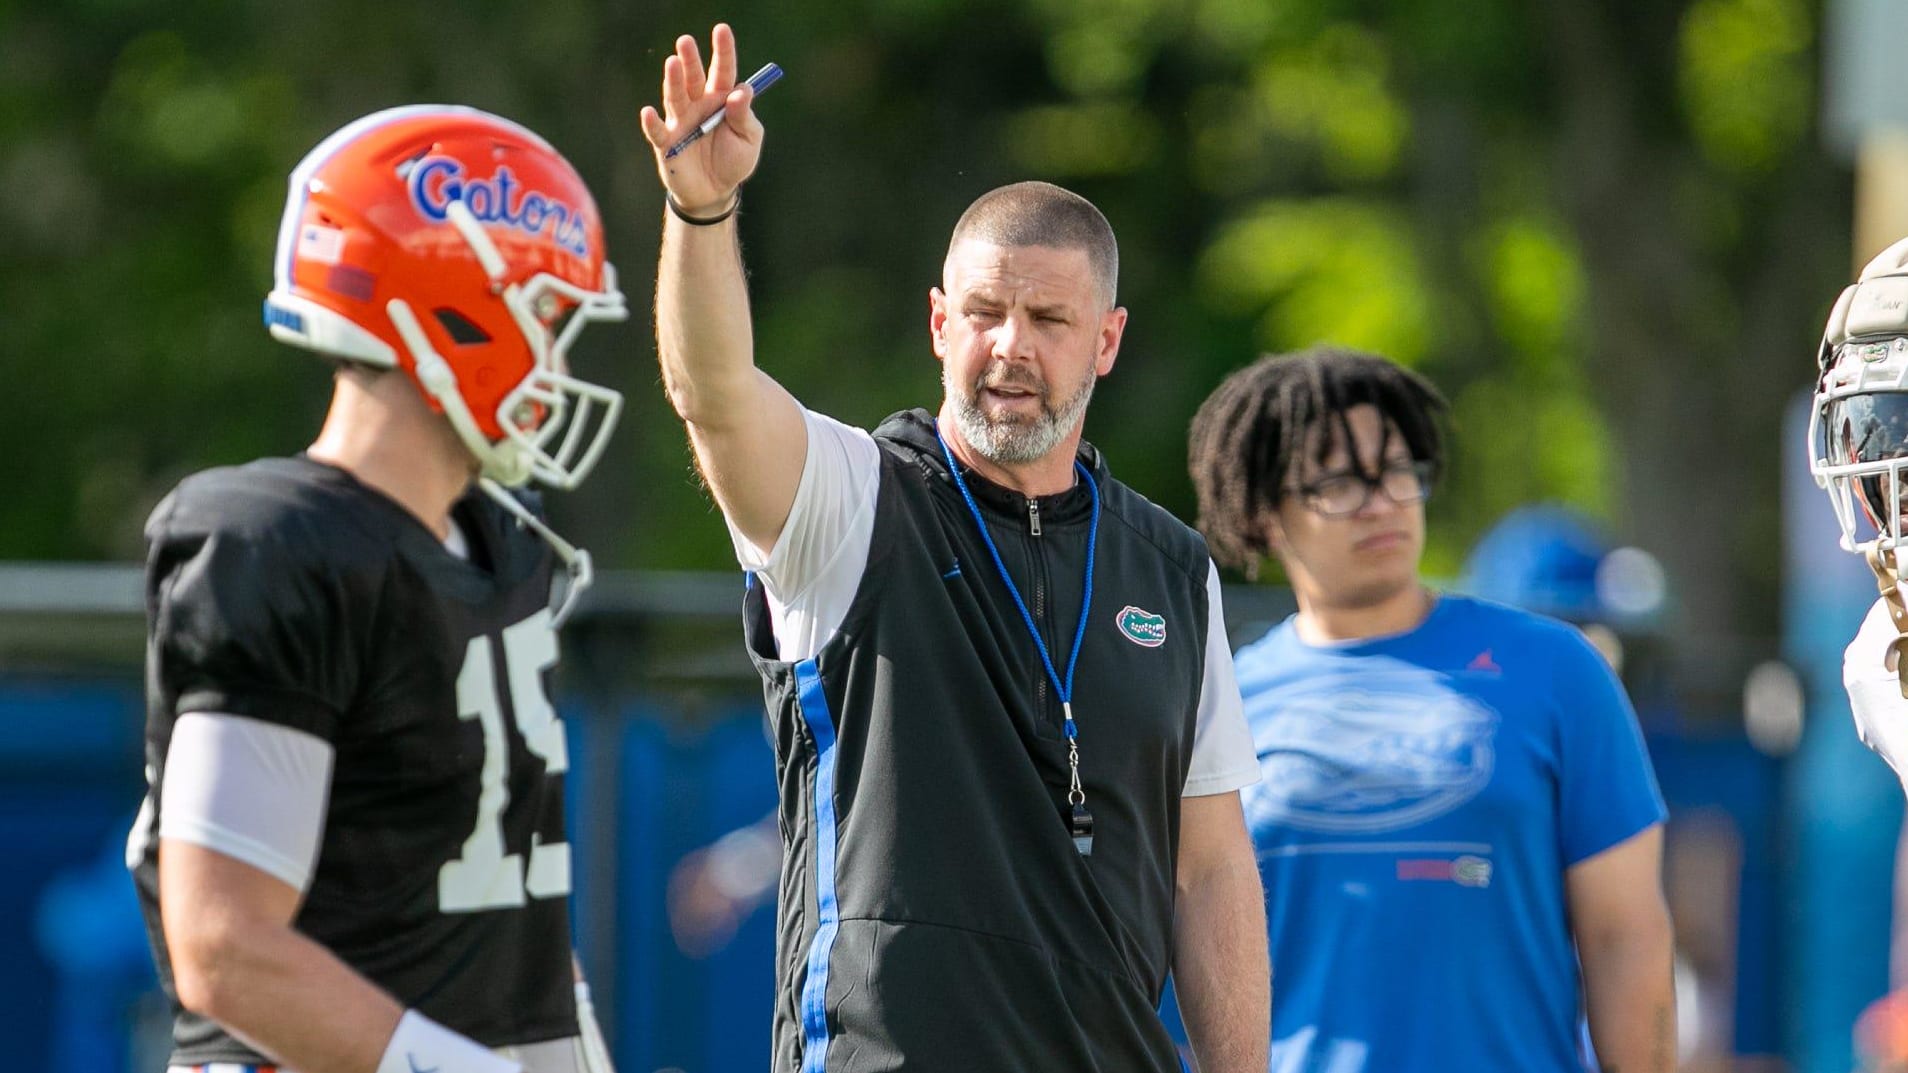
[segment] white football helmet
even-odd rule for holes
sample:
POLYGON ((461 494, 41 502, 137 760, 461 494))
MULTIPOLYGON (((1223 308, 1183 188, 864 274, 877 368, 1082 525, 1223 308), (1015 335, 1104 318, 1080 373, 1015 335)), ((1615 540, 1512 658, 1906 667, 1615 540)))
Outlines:
POLYGON ((1904 528, 1904 480, 1908 472, 1908 238, 1882 252, 1864 268, 1857 282, 1843 291, 1829 319, 1819 353, 1819 369, 1808 434, 1811 474, 1828 493, 1842 532, 1841 546, 1850 551, 1891 551, 1908 543, 1904 528))

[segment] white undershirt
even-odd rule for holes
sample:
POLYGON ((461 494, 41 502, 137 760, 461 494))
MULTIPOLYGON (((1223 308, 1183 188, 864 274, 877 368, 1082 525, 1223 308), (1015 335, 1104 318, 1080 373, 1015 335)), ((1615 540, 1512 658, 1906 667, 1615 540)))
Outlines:
POLYGON ((256 867, 302 892, 308 889, 323 830, 333 759, 333 746, 310 733, 250 718, 216 713, 188 713, 176 721, 166 757, 160 808, 159 837, 193 843, 256 867))
POLYGON ((454 517, 447 517, 447 535, 442 542, 447 551, 458 560, 466 561, 470 560, 470 547, 467 535, 454 517))
MULTIPOLYGON (((880 449, 867 432, 803 408, 808 439, 807 457, 794 501, 775 547, 764 552, 731 524, 729 530, 739 564, 762 583, 780 659, 793 661, 813 658, 841 627, 860 584, 872 541, 880 474, 880 449)), ((1221 592, 1216 568, 1208 564, 1209 615, 1205 667, 1191 764, 1183 792, 1186 797, 1233 791, 1259 780, 1257 756, 1245 721, 1223 619, 1221 592)))

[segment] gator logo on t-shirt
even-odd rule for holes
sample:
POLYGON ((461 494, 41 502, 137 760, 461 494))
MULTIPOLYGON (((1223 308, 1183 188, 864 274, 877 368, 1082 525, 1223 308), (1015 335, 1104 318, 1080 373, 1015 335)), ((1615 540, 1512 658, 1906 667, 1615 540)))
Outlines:
POLYGON ((1471 800, 1489 783, 1495 767, 1495 739, 1500 721, 1498 713, 1476 697, 1416 677, 1400 682, 1377 676, 1354 687, 1335 677, 1303 692, 1281 696, 1276 706, 1254 711, 1252 725, 1264 779, 1246 797, 1247 820, 1255 825, 1274 822, 1308 831, 1370 833, 1400 830, 1441 816, 1471 800))
POLYGON ((1162 646, 1166 639, 1166 620, 1162 615, 1154 614, 1132 605, 1127 605, 1117 614, 1116 623, 1121 633, 1132 642, 1143 647, 1155 648, 1162 646))

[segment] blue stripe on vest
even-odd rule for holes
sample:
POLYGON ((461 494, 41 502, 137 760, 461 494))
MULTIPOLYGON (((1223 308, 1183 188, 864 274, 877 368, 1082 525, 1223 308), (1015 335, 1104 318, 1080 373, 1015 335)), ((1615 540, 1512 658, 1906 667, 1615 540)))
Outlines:
POLYGON ((801 1006, 804 1041, 803 1073, 824 1073, 829 1036, 825 1006, 829 962, 839 923, 835 878, 837 830, 834 796, 836 770, 835 729, 815 660, 797 662, 795 669, 799 705, 818 749, 814 799, 816 893, 818 925, 809 950, 801 1006))

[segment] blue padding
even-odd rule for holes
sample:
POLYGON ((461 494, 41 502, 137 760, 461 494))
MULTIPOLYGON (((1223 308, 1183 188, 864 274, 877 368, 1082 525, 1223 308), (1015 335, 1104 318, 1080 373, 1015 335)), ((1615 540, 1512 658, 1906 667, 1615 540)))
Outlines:
POLYGON ((0 768, 30 768, 43 775, 48 765, 96 768, 131 765, 135 774, 140 768, 144 703, 136 685, 69 680, 0 678, 0 768))
MULTIPOLYGON (((701 962, 705 973, 699 1012, 705 1043, 701 1064, 683 1067, 707 1070, 758 1070, 764 1067, 772 1050, 770 1011, 773 1007, 775 923, 773 890, 739 922, 733 937, 701 962)), ((765 734, 760 705, 739 710, 712 727, 702 743, 702 784, 706 792, 704 844, 741 829, 772 821, 777 799, 772 750, 765 734)))
POLYGON ((598 983, 611 980, 614 974, 612 941, 616 883, 614 839, 618 776, 615 764, 615 724, 602 714, 579 705, 559 703, 558 710, 564 727, 569 764, 564 780, 566 828, 571 849, 572 889, 571 917, 573 946, 583 963, 586 979, 598 983))
POLYGON ((0 847, 4 847, 8 881, 0 886, 0 976, 0 1034, 9 1040, 10 1063, 22 1069, 86 1068, 115 1071, 124 1069, 124 1047, 104 1048, 97 1036, 102 1023, 124 1030, 117 1020, 136 995, 150 988, 152 975, 131 882, 120 861, 134 801, 77 787, 9 787, 0 794, 0 847), (81 1067, 55 1062, 69 1056, 87 1059, 81 1067), (63 953, 83 949, 85 956, 68 959, 63 953))
POLYGON ((1735 997, 1733 1054, 1770 1055, 1781 1052, 1785 1012, 1782 1001, 1778 944, 1785 925, 1780 904, 1783 854, 1781 821, 1782 767, 1780 761, 1756 751, 1745 739, 1683 740, 1661 735, 1649 738, 1649 747, 1670 814, 1670 831, 1691 823, 1724 826, 1739 842, 1741 858, 1736 897, 1735 997))
POLYGON ((774 966, 773 894, 749 910, 734 933, 714 949, 685 952, 672 931, 667 911, 669 887, 684 859, 740 829, 752 827, 770 817, 776 798, 772 752, 764 736, 760 706, 736 707, 702 731, 666 731, 652 717, 625 732, 624 781, 645 780, 648 793, 627 785, 620 812, 625 828, 618 847, 621 907, 619 977, 633 984, 621 998, 626 1030, 617 1055, 620 1068, 760 1069, 769 1056, 774 966), (632 829, 651 834, 645 841, 630 837, 632 829))
POLYGON ((667 810, 674 763, 666 730, 654 709, 634 708, 625 711, 619 739, 616 859, 617 920, 615 1013, 599 1005, 599 1017, 614 1022, 615 1064, 622 1069, 663 1069, 666 1038, 676 1035, 659 1016, 662 997, 675 982, 669 972, 675 966, 663 955, 670 947, 665 903, 667 810))

